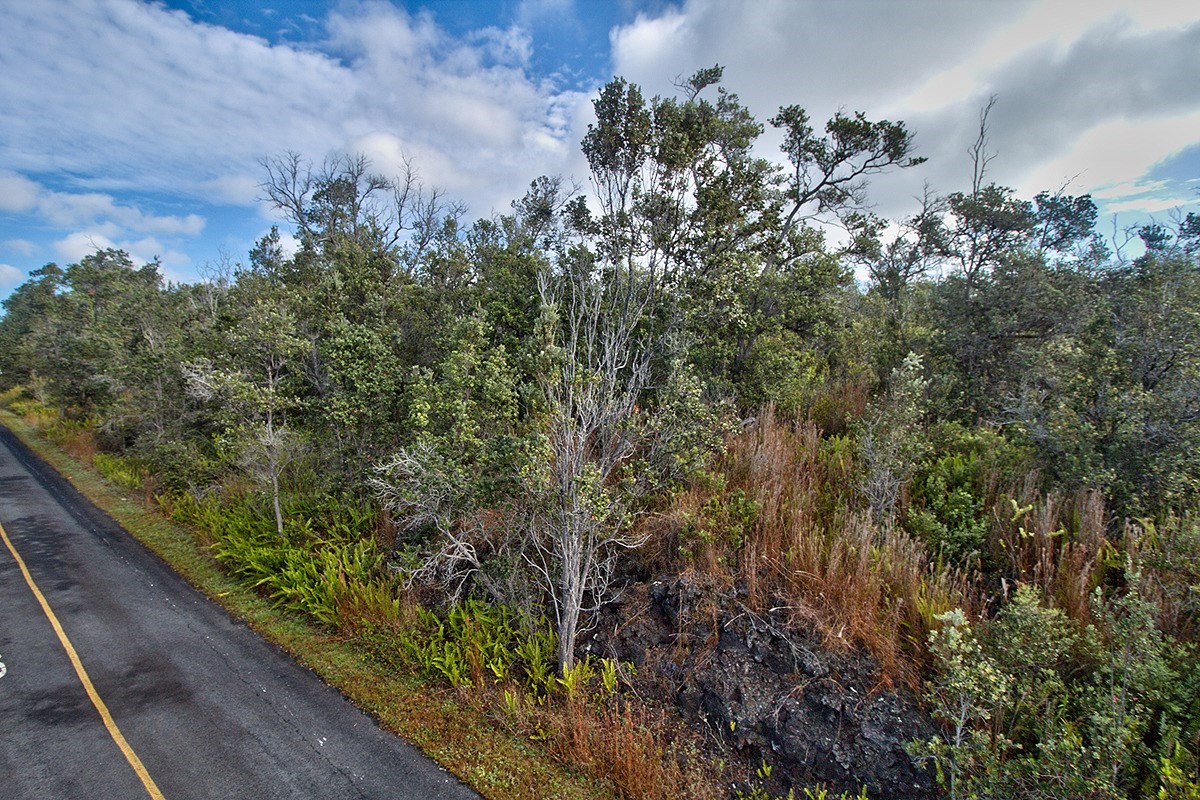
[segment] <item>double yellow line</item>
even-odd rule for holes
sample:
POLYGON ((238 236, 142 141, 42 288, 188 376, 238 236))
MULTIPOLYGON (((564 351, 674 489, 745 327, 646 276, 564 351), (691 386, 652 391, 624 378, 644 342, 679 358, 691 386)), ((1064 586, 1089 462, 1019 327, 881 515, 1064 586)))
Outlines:
POLYGON ((76 651, 46 599, 38 587, 26 565, 1 524, 0 537, 18 565, 28 585, 44 611, 68 656, 82 685, 101 717, 107 730, 137 775, 152 800, 165 800, 163 795, 134 751, 116 724, 110 712, 95 688, 76 651))

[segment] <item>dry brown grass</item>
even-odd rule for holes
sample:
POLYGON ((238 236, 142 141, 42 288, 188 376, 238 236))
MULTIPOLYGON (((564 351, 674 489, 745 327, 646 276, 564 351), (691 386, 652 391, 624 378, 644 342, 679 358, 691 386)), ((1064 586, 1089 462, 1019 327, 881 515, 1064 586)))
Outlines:
POLYGON ((715 800, 725 796, 721 776, 711 762, 705 760, 698 746, 699 741, 673 714, 648 708, 635 700, 611 698, 601 701, 582 698, 567 700, 556 698, 535 702, 510 691, 503 702, 489 701, 494 716, 515 734, 540 742, 561 762, 606 780, 617 797, 632 800, 715 800))
POLYGON ((52 433, 51 438, 59 447, 75 459, 88 466, 93 466, 95 456, 99 450, 94 432, 90 427, 65 423, 60 423, 50 429, 52 433))
POLYGON ((864 373, 844 379, 823 384, 816 392, 810 404, 808 416, 819 430, 828 435, 839 435, 845 433, 848 420, 860 418, 869 404, 875 381, 871 375, 864 373))
POLYGON ((722 479, 696 484, 677 496, 671 509, 660 519, 656 536, 660 547, 684 552, 684 566, 707 574, 710 579, 744 583, 750 608, 757 612, 786 609, 798 620, 814 625, 830 648, 843 651, 852 646, 865 646, 879 662, 886 679, 917 685, 921 653, 935 614, 957 606, 972 615, 983 609, 976 578, 931 562, 924 546, 898 528, 877 528, 853 507, 852 462, 844 442, 824 438, 814 423, 783 421, 767 408, 754 425, 731 438, 716 471, 722 479), (686 538, 703 509, 715 507, 714 495, 730 499, 740 492, 757 506, 753 520, 740 538, 711 535, 698 542, 686 538))
POLYGON ((681 741, 665 716, 627 703, 621 708, 566 707, 560 718, 560 730, 551 748, 570 763, 585 765, 593 774, 607 776, 621 796, 633 800, 671 800, 675 798, 701 800, 722 796, 719 782, 700 768, 696 753, 690 758, 677 746, 681 741))
POLYGON ((1151 520, 1126 521, 1123 536, 1124 550, 1141 572, 1140 591, 1158 607, 1158 623, 1161 630, 1181 641, 1200 642, 1200 521, 1193 512, 1182 516, 1170 515, 1156 522, 1151 520))
MULTIPOLYGON (((478 649, 465 653, 470 662, 471 685, 440 689, 468 705, 565 768, 605 785, 604 795, 632 800, 717 800, 725 796, 721 774, 702 747, 703 739, 685 726, 677 712, 648 707, 636 695, 606 690, 598 674, 576 692, 560 690, 532 692, 520 678, 497 679, 484 668, 478 649)), ((395 645, 404 631, 420 625, 415 593, 382 580, 365 585, 352 585, 339 601, 339 639, 362 641, 381 661, 406 674, 416 668, 395 645)), ((537 793, 537 786, 527 786, 520 791, 537 793)))

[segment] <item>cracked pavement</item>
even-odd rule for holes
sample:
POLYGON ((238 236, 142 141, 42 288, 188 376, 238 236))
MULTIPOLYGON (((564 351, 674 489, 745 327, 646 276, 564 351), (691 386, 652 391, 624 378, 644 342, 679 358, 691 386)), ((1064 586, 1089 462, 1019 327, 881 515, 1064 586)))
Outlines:
MULTIPOLYGON (((6 430, 0 429, 0 521, 65 631, 117 725, 167 800, 190 798, 374 798, 467 800, 479 796, 402 740, 379 727, 332 688, 201 595, 34 456, 6 430)), ((0 773, 7 800, 58 798, 146 798, 146 790, 106 730, 50 624, 7 549, 0 549, 0 652, 7 672, 0 678, 0 773)))

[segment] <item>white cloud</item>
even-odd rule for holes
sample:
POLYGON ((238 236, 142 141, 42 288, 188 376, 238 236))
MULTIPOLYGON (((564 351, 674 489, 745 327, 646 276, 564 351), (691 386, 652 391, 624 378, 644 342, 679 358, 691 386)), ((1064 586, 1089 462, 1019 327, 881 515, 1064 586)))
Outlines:
POLYGON ((11 288, 23 282, 26 277, 24 271, 14 266, 4 263, 0 263, 0 287, 11 288))
POLYGON ((44 191, 36 200, 35 211, 46 220, 59 227, 102 224, 127 229, 138 232, 185 236, 194 236, 199 234, 205 226, 205 219, 197 214, 190 214, 183 216, 149 214, 131 206, 118 204, 111 195, 98 193, 73 194, 69 193, 44 191))
POLYGON ((15 115, 9 120, 0 158, 20 171, 67 171, 115 182, 127 181, 141 188, 194 192, 206 181, 247 170, 255 156, 276 148, 306 148, 334 133, 349 95, 344 69, 328 58, 285 47, 272 47, 261 40, 216 27, 192 23, 183 13, 125 0, 68 0, 51 5, 40 3, 3 4, 0 25, 7 32, 5 49, 0 50, 0 95, 6 107, 40 108, 43 113, 15 115), (314 106, 305 104, 305 92, 316 93, 314 106))
POLYGON ((1052 159, 1031 169, 1023 178, 1018 187, 1027 193, 1056 186, 1066 178, 1079 175, 1077 182, 1089 188, 1098 199, 1125 197, 1132 193, 1158 192, 1168 188, 1164 181, 1154 184, 1140 180, 1158 163, 1194 143, 1200 128, 1200 111, 1187 115, 1138 120, 1123 119, 1097 124, 1066 145, 1065 150, 1052 159))
MULTIPOLYGON (((32 214, 57 227, 55 247, 76 253, 83 238, 138 246, 139 259, 157 253, 182 264, 183 241, 211 233, 222 212, 188 213, 138 197, 250 205, 261 195, 259 158, 293 150, 318 163, 330 153, 364 152, 384 174, 397 172, 407 156, 422 178, 481 215, 505 208, 537 174, 587 175, 578 144, 592 113, 588 96, 534 74, 534 37, 541 28, 572 29, 586 11, 567 0, 524 0, 513 8, 514 26, 485 28, 456 38, 427 13, 412 13, 383 0, 346 0, 321 20, 305 21, 306 44, 277 43, 203 23, 158 4, 128 0, 59 0, 55 3, 0 3, 0 106, 10 110, 0 142, 0 211, 32 214)), ((1181 193, 1177 186, 1146 190, 1144 174, 1167 155, 1195 142, 1200 101, 1200 13, 1173 0, 1094 0, 1085 6, 1052 0, 970 3, 920 0, 884 4, 873 0, 687 0, 681 3, 647 1, 650 10, 609 34, 613 69, 654 94, 675 92, 672 81, 717 62, 726 66, 726 84, 764 121, 781 105, 799 103, 819 122, 840 109, 907 121, 928 165, 876 182, 872 195, 885 215, 910 213, 926 179, 940 192, 963 189, 971 169, 965 151, 976 131, 978 110, 990 94, 1000 95, 992 121, 995 178, 1028 194, 1078 174, 1077 191, 1104 191, 1110 203, 1158 204, 1181 193)), ((762 154, 778 160, 778 136, 768 129, 762 154)), ((270 216, 262 206, 250 225, 270 216)))
POLYGON ((1154 214, 1179 208, 1195 203, 1192 197, 1168 196, 1166 197, 1149 197, 1133 198, 1105 204, 1104 208, 1107 213, 1114 214, 1133 212, 1143 214, 1154 214))
POLYGON ((165 245, 159 240, 153 237, 146 237, 135 240, 114 240, 100 230, 89 229, 74 232, 53 243, 54 250, 64 263, 72 263, 103 249, 117 249, 125 251, 135 263, 149 263, 158 258, 166 272, 173 267, 172 280, 182 280, 184 273, 179 268, 191 265, 191 258, 184 253, 165 245))
MULTIPOLYGON (((299 251, 300 247, 300 240, 290 232, 279 231, 279 244, 285 258, 289 258, 299 251)), ((264 231, 260 239, 269 232, 264 231)))
POLYGON ((573 0, 521 0, 516 11, 516 19, 521 26, 527 28, 540 21, 548 18, 556 21, 571 14, 573 7, 573 0))
POLYGON ((659 15, 640 14, 634 22, 612 32, 613 58, 617 73, 649 88, 651 94, 672 91, 671 81, 718 62, 726 67, 726 82, 762 119, 771 116, 780 105, 799 103, 817 118, 827 117, 843 106, 874 113, 881 104, 914 88, 970 54, 991 27, 1029 2, 1002 4, 947 3, 928 0, 900 3, 883 3, 854 0, 832 3, 815 0, 767 0, 751 3, 730 3, 719 0, 690 0, 678 8, 669 7, 659 15))
POLYGON ((36 183, 22 176, 12 172, 0 170, 0 211, 11 212, 25 212, 31 210, 36 203, 40 188, 36 183))
POLYGON ((238 205, 251 205, 263 194, 260 186, 261 180, 248 174, 230 174, 211 179, 202 183, 200 187, 200 192, 218 202, 228 203, 238 205))
POLYGON ((328 39, 302 47, 280 44, 192 21, 184 13, 130 0, 65 0, 59 3, 0 4, 0 26, 8 35, 0 56, 0 105, 9 108, 41 108, 44 113, 14 115, 0 144, 0 163, 28 175, 53 170, 90 176, 96 189, 119 186, 186 194, 215 202, 252 202, 262 173, 256 160, 292 149, 318 162, 329 153, 347 150, 378 131, 399 139, 416 158, 438 163, 416 165, 428 179, 458 192, 480 214, 508 206, 512 186, 522 186, 538 174, 559 171, 575 143, 576 130, 550 124, 563 105, 586 103, 586 97, 565 93, 528 73, 531 39, 521 28, 488 28, 458 40, 449 35, 427 14, 411 15, 390 3, 369 1, 339 5, 323 22, 328 39))
POLYGON ((102 249, 117 248, 116 244, 104 234, 97 231, 77 231, 53 243, 55 251, 63 262, 77 262, 84 257, 102 249))
POLYGON ((131 205, 120 203, 110 194, 93 192, 79 193, 52 191, 18 173, 0 173, 0 209, 9 212, 35 215, 39 221, 59 227, 100 226, 110 230, 126 229, 138 232, 185 236, 196 236, 204 229, 205 219, 198 214, 176 215, 158 215, 145 212, 131 205))

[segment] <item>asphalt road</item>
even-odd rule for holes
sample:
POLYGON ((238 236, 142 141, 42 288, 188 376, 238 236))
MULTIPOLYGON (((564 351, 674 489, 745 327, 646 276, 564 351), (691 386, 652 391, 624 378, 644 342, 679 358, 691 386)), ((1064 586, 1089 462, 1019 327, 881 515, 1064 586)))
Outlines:
POLYGON ((0 522, 8 542, 0 542, 0 731, 0 795, 8 800, 163 798, 169 800, 389 798, 431 800, 479 797, 416 750, 378 726, 337 692, 198 593, 28 451, 8 431, 0 428, 0 522), (28 581, 38 588, 51 612, 46 612, 28 581), (99 707, 107 708, 112 724, 106 724, 99 707), (9 545, 26 565, 28 580, 9 545), (64 639, 78 656, 76 668, 64 639), (89 678, 99 706, 85 687, 89 678), (51 615, 59 622, 63 638, 55 631, 51 615))

